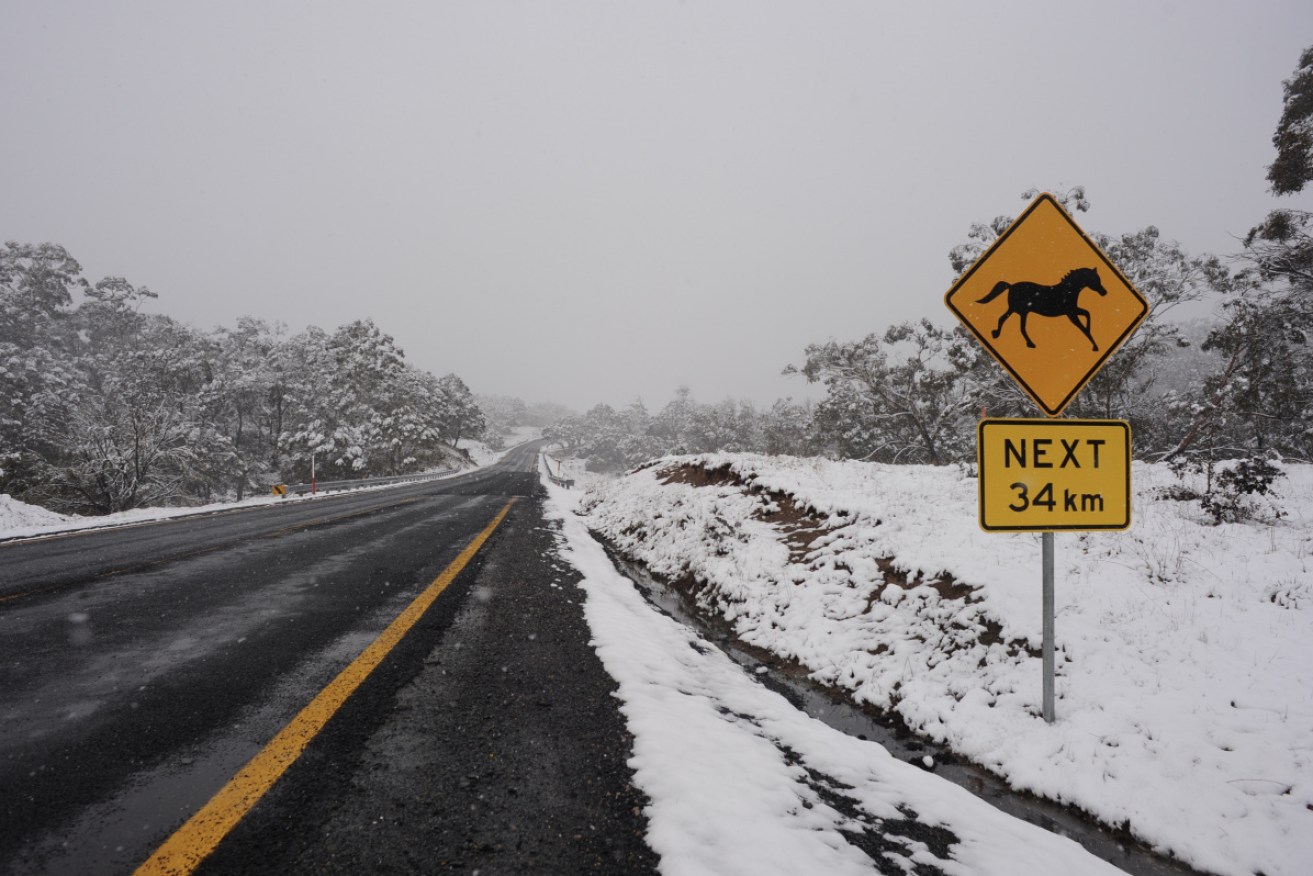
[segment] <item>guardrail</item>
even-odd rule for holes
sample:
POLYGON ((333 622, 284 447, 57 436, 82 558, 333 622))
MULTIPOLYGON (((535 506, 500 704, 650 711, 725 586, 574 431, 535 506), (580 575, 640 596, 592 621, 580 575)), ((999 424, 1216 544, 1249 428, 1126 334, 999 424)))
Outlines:
POLYGON ((558 486, 566 488, 573 488, 574 484, 573 480, 560 477, 552 474, 551 467, 551 462, 557 462, 559 471, 560 463, 545 454, 541 454, 542 458, 545 463, 545 471, 547 476, 550 481, 558 486))
POLYGON ((456 466, 438 471, 396 476, 354 479, 355 480, 319 481, 313 485, 309 483, 285 485, 287 494, 300 495, 315 492, 328 492, 340 490, 430 480, 460 471, 456 466))

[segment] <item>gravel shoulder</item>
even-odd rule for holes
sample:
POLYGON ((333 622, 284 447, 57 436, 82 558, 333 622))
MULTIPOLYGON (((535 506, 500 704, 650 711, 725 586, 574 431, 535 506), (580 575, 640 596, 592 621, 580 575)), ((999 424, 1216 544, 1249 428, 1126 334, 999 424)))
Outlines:
POLYGON ((365 872, 566 873, 655 873, 658 858, 644 842, 646 798, 634 788, 627 761, 633 744, 614 697, 615 685, 592 650, 576 573, 555 558, 555 535, 536 496, 520 498, 499 532, 412 634, 416 639, 358 693, 319 740, 203 866, 201 873, 365 872))

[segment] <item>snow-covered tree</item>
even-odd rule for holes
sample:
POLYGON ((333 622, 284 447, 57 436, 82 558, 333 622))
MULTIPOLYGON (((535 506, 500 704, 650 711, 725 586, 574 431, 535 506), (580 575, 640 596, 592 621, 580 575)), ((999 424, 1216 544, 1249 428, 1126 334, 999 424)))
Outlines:
POLYGON ((309 481, 313 462, 317 471, 327 469, 335 447, 333 436, 338 424, 334 393, 336 360, 329 346, 330 337, 322 328, 312 326, 292 337, 275 354, 274 403, 283 425, 278 440, 279 457, 283 477, 290 481, 309 481))
POLYGON ((515 428, 527 424, 528 408, 524 401, 518 398, 507 396, 476 395, 475 402, 486 418, 486 426, 483 439, 491 448, 501 450, 505 445, 505 440, 515 428))
POLYGON ((1275 195, 1288 195, 1302 191, 1313 179, 1313 45, 1301 52, 1294 75, 1284 83, 1283 111, 1273 136, 1273 144, 1277 150, 1277 158, 1269 168, 1267 177, 1275 195))
MULTIPOLYGON (((1272 452, 1307 460, 1313 455, 1313 212, 1279 207, 1248 233, 1240 260, 1245 268, 1229 290, 1225 304, 1226 322, 1211 333, 1203 347, 1219 356, 1217 367, 1194 391, 1182 394, 1181 405, 1186 423, 1160 456, 1194 455, 1209 457, 1272 452)), ((1302 53, 1294 76, 1285 83, 1285 106, 1273 138, 1278 154, 1267 175, 1273 194, 1285 196, 1301 192, 1313 178, 1313 46, 1302 53)))
POLYGON ((583 415, 562 418, 544 429, 544 437, 560 444, 565 451, 587 459, 590 469, 605 471, 629 469, 662 455, 727 451, 759 451, 767 449, 768 417, 758 412, 751 403, 729 399, 713 405, 698 403, 687 386, 680 386, 671 402, 654 417, 640 398, 618 411, 606 404, 597 405, 583 415))
POLYGON ((48 480, 37 490, 55 506, 78 512, 108 513, 183 500, 189 482, 206 481, 198 466, 217 453, 229 453, 227 442, 200 427, 200 395, 210 376, 203 340, 191 329, 164 316, 140 314, 136 307, 151 294, 114 277, 89 290, 87 303, 76 314, 88 343, 78 363, 86 382, 58 455, 48 463, 48 480))
POLYGON ((1156 227, 1150 226, 1139 231, 1118 236, 1092 235, 1107 255, 1149 303, 1150 310, 1144 322, 1116 354, 1109 359, 1067 410, 1070 416, 1129 420, 1136 436, 1136 453, 1149 458, 1177 441, 1183 428, 1176 395, 1163 382, 1164 370, 1172 363, 1171 350, 1191 343, 1170 314, 1183 303, 1217 299, 1235 289, 1237 280, 1215 255, 1190 255, 1177 242, 1164 239, 1156 227))
POLYGON ((478 439, 482 436, 486 427, 486 419, 471 391, 461 378, 453 373, 444 376, 438 382, 442 395, 441 429, 443 437, 454 446, 463 438, 478 439))
POLYGON ((84 287, 80 267, 64 248, 50 243, 35 245, 7 242, 0 251, 0 492, 20 493, 41 482, 46 461, 56 453, 61 438, 67 433, 69 419, 80 388, 80 376, 73 366, 74 348, 77 340, 68 323, 74 291, 84 287))
POLYGON ((679 453, 689 452, 687 438, 692 422, 695 405, 689 386, 679 386, 676 391, 675 397, 661 410, 651 428, 652 434, 663 442, 670 452, 679 453))
POLYGON ((148 505, 239 497, 276 479, 309 477, 312 455, 326 477, 402 473, 442 464, 452 452, 443 437, 478 434, 484 419, 467 386, 454 374, 440 380, 409 365, 393 340, 369 320, 353 322, 330 334, 314 327, 288 339, 283 328, 244 316, 235 326, 204 334, 164 316, 141 311, 155 293, 114 276, 89 285, 76 261, 60 246, 8 243, 0 252, 0 489, 64 510, 104 513, 148 505))
POLYGON ((202 389, 200 400, 203 420, 200 427, 214 431, 216 440, 221 436, 229 451, 221 468, 210 473, 208 479, 216 486, 229 485, 239 500, 250 489, 273 478, 272 470, 280 424, 282 389, 275 367, 277 350, 282 342, 284 329, 251 317, 241 317, 234 328, 220 328, 207 339, 211 362, 210 379, 202 389))
POLYGON ((775 455, 805 456, 815 452, 813 433, 814 406, 808 403, 799 403, 787 398, 776 401, 769 411, 765 412, 761 418, 762 440, 761 451, 775 455))
POLYGON ((410 366, 393 339, 368 320, 350 323, 329 336, 315 328, 292 339, 279 364, 274 389, 288 411, 280 442, 288 476, 308 477, 312 453, 324 478, 408 473, 442 463, 445 456, 444 444, 454 445, 461 437, 477 437, 483 427, 483 416, 468 387, 455 373, 439 379, 410 366))
POLYGON ((979 398, 970 376, 981 355, 978 345, 961 330, 940 328, 923 319, 920 323, 903 323, 855 342, 830 341, 807 346, 804 364, 785 373, 802 373, 809 382, 824 384, 827 394, 816 410, 817 438, 838 456, 881 461, 943 463, 968 457, 979 398))

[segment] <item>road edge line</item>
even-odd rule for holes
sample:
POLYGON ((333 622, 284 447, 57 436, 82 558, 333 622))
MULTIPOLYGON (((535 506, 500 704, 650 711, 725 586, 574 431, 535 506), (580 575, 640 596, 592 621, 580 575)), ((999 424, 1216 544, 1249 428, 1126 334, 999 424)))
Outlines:
POLYGON ((149 858, 134 870, 134 876, 179 876, 192 873, 282 776, 358 687, 385 658, 473 558, 503 521, 516 500, 512 498, 462 552, 350 663, 220 789, 208 802, 163 842, 149 858))

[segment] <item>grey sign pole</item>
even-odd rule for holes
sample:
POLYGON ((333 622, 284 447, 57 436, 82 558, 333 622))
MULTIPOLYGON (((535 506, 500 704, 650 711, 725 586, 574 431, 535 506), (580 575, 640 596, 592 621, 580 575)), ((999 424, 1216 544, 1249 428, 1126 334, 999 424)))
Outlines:
POLYGON ((1054 652, 1054 532, 1042 532, 1043 616, 1043 642, 1042 646, 1043 674, 1043 719, 1050 724, 1055 722, 1054 691, 1055 661, 1054 652))

